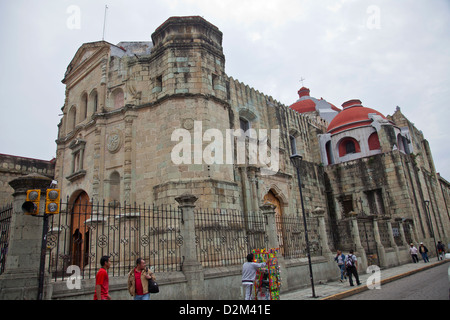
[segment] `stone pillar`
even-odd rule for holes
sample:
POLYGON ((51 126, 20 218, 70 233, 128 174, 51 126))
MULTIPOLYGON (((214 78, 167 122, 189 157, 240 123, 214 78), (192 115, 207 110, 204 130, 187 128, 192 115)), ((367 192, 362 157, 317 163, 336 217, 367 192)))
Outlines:
POLYGON ((53 179, 36 174, 19 177, 9 182, 10 186, 14 189, 13 213, 11 219, 8 252, 6 259, 6 264, 5 271, 0 277, 0 300, 36 300, 38 296, 39 274, 43 228, 43 218, 24 214, 22 210, 22 205, 26 200, 26 191, 30 189, 40 189, 41 193, 39 211, 39 215, 42 215, 44 211, 46 191, 53 179))
MULTIPOLYGON (((267 226, 266 230, 268 237, 268 245, 269 249, 272 248, 279 248, 279 245, 277 237, 277 232, 275 214, 275 210, 276 206, 269 203, 267 203, 260 206, 262 213, 267 219, 267 226)), ((280 268, 281 281, 282 281, 281 291, 284 292, 289 290, 288 281, 288 275, 285 260, 280 250, 277 256, 278 263, 280 268)))
POLYGON ((268 203, 260 206, 263 215, 266 217, 267 221, 267 226, 266 230, 268 237, 268 247, 271 248, 278 248, 279 246, 277 236, 276 224, 275 215, 275 205, 268 203))
POLYGON ((183 261, 182 269, 187 281, 186 298, 192 300, 201 300, 205 299, 204 277, 202 265, 197 259, 195 236, 195 225, 194 216, 195 202, 199 199, 195 196, 190 194, 184 194, 174 199, 179 203, 179 207, 182 211, 181 235, 183 238, 183 244, 181 247, 181 252, 183 261))
POLYGON ((334 260, 334 256, 333 254, 329 248, 328 243, 328 236, 326 230, 325 220, 324 216, 325 210, 319 207, 317 207, 317 208, 313 210, 313 215, 317 217, 318 218, 319 226, 319 233, 321 242, 322 254, 324 256, 332 257, 334 260))
POLYGON ((386 257, 385 252, 384 246, 382 244, 379 232, 378 222, 378 218, 374 218, 373 221, 374 235, 376 246, 378 256, 380 265, 379 267, 381 268, 383 267, 387 267, 386 257))
POLYGON ((399 265, 400 258, 400 254, 399 249, 395 241, 393 233, 391 221, 389 219, 387 220, 386 220, 389 237, 390 242, 390 246, 395 249, 396 255, 396 260, 394 263, 394 265, 399 265))
POLYGON ((402 218, 398 218, 395 220, 399 222, 399 231, 401 239, 402 245, 403 246, 409 247, 409 243, 407 243, 407 242, 403 225, 403 220, 402 218))
POLYGON ((358 222, 356 216, 357 214, 354 212, 350 212, 349 215, 350 215, 350 219, 352 232, 352 236, 354 244, 355 244, 356 250, 359 255, 358 260, 359 258, 359 264, 360 270, 366 270, 368 265, 367 261, 367 257, 364 249, 361 243, 361 240, 359 231, 358 222))

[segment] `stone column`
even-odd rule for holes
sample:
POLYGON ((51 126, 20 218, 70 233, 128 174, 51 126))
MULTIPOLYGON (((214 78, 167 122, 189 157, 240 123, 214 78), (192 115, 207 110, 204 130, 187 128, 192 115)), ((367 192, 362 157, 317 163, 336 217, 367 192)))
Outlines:
POLYGON ((260 206, 263 215, 266 217, 267 221, 267 226, 266 230, 268 237, 268 247, 271 248, 278 248, 279 246, 277 236, 276 224, 275 215, 275 205, 268 203, 260 206))
POLYGON ((382 244, 379 232, 378 222, 379 218, 374 218, 373 221, 374 235, 376 246, 378 257, 379 258, 380 268, 385 267, 387 266, 384 246, 382 244))
MULTIPOLYGON (((0 277, 0 300, 36 300, 38 296, 39 274, 43 228, 43 218, 24 214, 21 207, 26 200, 26 191, 30 189, 40 189, 41 193, 39 211, 39 215, 43 215, 45 204, 46 189, 50 186, 52 179, 36 174, 19 177, 9 182, 10 186, 14 189, 13 213, 11 219, 8 252, 6 259, 6 264, 5 271, 0 277)), ((46 289, 44 285, 44 294, 46 289)))
POLYGON ((201 300, 205 299, 204 277, 202 265, 197 259, 195 236, 195 225, 194 216, 195 202, 199 199, 195 196, 190 194, 184 194, 174 199, 179 203, 179 207, 182 211, 181 235, 183 238, 183 244, 181 247, 181 253, 183 258, 182 271, 186 277, 187 283, 186 295, 187 299, 196 300, 201 300))
POLYGON ((395 220, 399 222, 399 231, 401 239, 402 245, 403 246, 409 247, 409 243, 407 243, 407 242, 403 225, 403 220, 402 218, 398 218, 395 220))
POLYGON ((399 249, 395 241, 393 233, 391 221, 388 219, 386 220, 389 237, 391 247, 394 248, 394 249, 396 253, 396 258, 395 265, 399 265, 400 258, 400 254, 399 249))
POLYGON ((356 213, 352 211, 352 212, 349 213, 350 217, 351 226, 352 232, 352 236, 354 244, 355 244, 356 250, 360 257, 358 257, 360 270, 366 270, 368 265, 367 261, 367 257, 364 249, 361 243, 361 240, 359 231, 358 222, 356 217, 356 213))
POLYGON ((317 207, 317 208, 313 210, 313 215, 317 217, 318 218, 319 226, 319 233, 321 242, 322 254, 324 256, 326 256, 334 258, 333 254, 329 248, 328 243, 328 234, 327 236, 325 221, 324 216, 325 210, 319 207, 317 207))
MULTIPOLYGON (((267 219, 267 226, 266 230, 268 237, 268 245, 269 249, 272 248, 279 248, 279 242, 278 244, 277 234, 275 214, 275 210, 276 206, 272 204, 268 203, 260 206, 262 213, 267 219)), ((288 281, 288 275, 285 260, 280 250, 277 256, 278 264, 280 268, 280 272, 282 284, 281 289, 282 292, 289 290, 288 281)))

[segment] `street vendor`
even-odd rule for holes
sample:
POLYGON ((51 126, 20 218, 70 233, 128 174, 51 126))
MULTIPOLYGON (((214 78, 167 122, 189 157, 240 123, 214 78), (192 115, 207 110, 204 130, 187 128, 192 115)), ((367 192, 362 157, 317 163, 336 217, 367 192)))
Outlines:
POLYGON ((245 300, 253 300, 252 294, 253 292, 253 287, 254 281, 256 277, 256 273, 258 269, 266 266, 266 262, 259 263, 253 262, 255 256, 251 253, 247 255, 247 263, 246 261, 243 265, 242 278, 242 283, 245 293, 245 300))

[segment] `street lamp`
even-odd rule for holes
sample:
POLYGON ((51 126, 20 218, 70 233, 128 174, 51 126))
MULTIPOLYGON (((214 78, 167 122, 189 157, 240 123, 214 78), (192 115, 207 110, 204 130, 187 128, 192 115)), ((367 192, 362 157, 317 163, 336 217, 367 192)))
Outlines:
POLYGON ((434 231, 433 224, 431 217, 429 208, 430 204, 430 201, 428 200, 424 200, 425 203, 427 208, 427 218, 429 222, 431 229, 431 234, 433 238, 434 242, 434 244, 436 252, 437 259, 439 262, 439 255, 437 247, 435 235, 434 231))
POLYGON ((304 225, 305 233, 305 239, 306 243, 307 253, 309 268, 310 277, 312 290, 312 298, 316 298, 314 286, 311 258, 310 251, 310 247, 308 237, 306 218, 303 201, 301 181, 300 174, 300 169, 302 162, 302 156, 298 155, 299 154, 295 154, 290 156, 290 159, 297 172, 298 184, 300 196, 302 211, 304 225))

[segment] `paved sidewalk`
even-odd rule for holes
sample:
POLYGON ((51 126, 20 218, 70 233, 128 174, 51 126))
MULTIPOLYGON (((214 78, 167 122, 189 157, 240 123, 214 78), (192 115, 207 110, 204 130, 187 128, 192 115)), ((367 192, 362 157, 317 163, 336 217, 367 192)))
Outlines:
MULTIPOLYGON (((315 283, 315 290, 316 298, 312 298, 312 293, 311 286, 301 289, 280 294, 280 300, 338 300, 366 290, 369 290, 366 284, 368 279, 371 275, 359 269, 359 277, 362 284, 357 287, 356 282, 353 278, 355 286, 354 287, 350 287, 348 280, 342 283, 338 280, 319 284, 315 283)), ((437 261, 433 258, 434 261, 427 263, 421 261, 417 263, 411 263, 399 266, 381 270, 381 285, 388 282, 434 267, 438 265, 450 262, 450 260, 437 261)), ((335 272, 338 273, 339 269, 335 272)))

